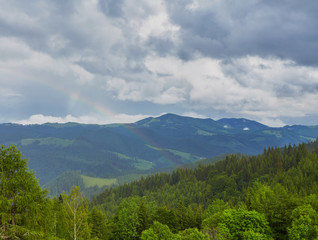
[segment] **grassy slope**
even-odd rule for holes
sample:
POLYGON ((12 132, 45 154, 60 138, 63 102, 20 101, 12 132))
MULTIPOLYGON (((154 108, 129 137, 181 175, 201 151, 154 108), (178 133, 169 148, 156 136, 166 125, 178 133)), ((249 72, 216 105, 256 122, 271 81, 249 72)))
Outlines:
POLYGON ((86 188, 91 187, 92 187, 96 186, 100 188, 102 187, 116 185, 118 184, 118 182, 116 178, 103 178, 91 177, 83 175, 81 175, 81 177, 83 180, 84 184, 86 188))

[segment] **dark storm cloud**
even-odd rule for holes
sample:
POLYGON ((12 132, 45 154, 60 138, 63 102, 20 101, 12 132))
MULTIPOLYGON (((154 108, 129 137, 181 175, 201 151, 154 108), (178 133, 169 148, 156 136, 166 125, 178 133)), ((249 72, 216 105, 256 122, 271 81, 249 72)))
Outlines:
POLYGON ((172 41, 168 39, 164 39, 155 37, 150 37, 146 44, 150 49, 154 49, 158 54, 160 56, 164 56, 168 54, 174 54, 174 53, 176 46, 172 41))
POLYGON ((314 0, 298 1, 294 0, 288 1, 239 1, 226 0, 222 1, 197 1, 198 3, 191 8, 192 1, 168 1, 168 11, 173 22, 181 27, 182 49, 186 49, 191 53, 197 51, 207 56, 219 58, 228 57, 239 57, 247 55, 272 56, 284 59, 291 59, 300 64, 309 65, 318 65, 318 57, 316 53, 318 51, 318 3, 314 0))
POLYGON ((99 0, 99 4, 103 13, 107 16, 114 17, 119 17, 123 14, 122 9, 123 0, 99 0))
POLYGON ((70 18, 76 9, 76 2, 67 0, 46 1, 44 2, 40 0, 36 0, 31 3, 24 1, 10 1, 11 4, 5 10, 10 12, 11 17, 0 17, 0 26, 1 30, 0 35, 4 37, 12 37, 23 40, 26 43, 34 50, 48 53, 55 57, 68 55, 78 48, 85 46, 86 43, 80 35, 79 30, 70 25, 70 18), (63 36, 63 39, 72 43, 66 48, 57 50, 53 50, 48 44, 52 40, 49 38, 55 35, 63 36))
MULTIPOLYGON (((230 0, 216 1, 195 1, 184 0, 182 1, 166 1, 166 9, 172 22, 180 27, 178 45, 163 37, 151 37, 144 43, 139 42, 133 30, 126 28, 125 33, 129 42, 125 41, 121 47, 122 55, 134 58, 143 51, 131 51, 132 45, 137 45, 141 48, 153 50, 161 55, 166 53, 177 54, 180 58, 188 60, 198 52, 206 56, 220 59, 250 55, 257 55, 265 57, 276 57, 284 59, 291 59, 300 64, 309 65, 318 65, 318 19, 318 3, 314 0, 298 1, 294 0, 288 1, 262 1, 252 0, 240 2, 230 0)), ((37 1, 33 4, 22 1, 11 1, 16 9, 18 9, 34 21, 29 24, 20 23, 18 19, 12 22, 5 19, 0 20, 1 36, 10 36, 24 39, 33 49, 50 53, 54 57, 67 56, 77 51, 97 48, 96 42, 82 29, 90 26, 72 24, 71 17, 75 13, 78 2, 67 0, 56 0, 54 1, 37 1), (60 41, 64 41, 67 46, 59 48, 53 48, 48 44, 60 41)), ((99 0, 99 7, 106 17, 122 18, 121 22, 129 24, 130 20, 127 15, 127 1, 121 0, 99 0)), ((146 17, 145 13, 134 16, 136 17, 146 17)), ((119 26, 123 31, 125 26, 119 26)), ((93 50, 93 54, 99 54, 93 50)))

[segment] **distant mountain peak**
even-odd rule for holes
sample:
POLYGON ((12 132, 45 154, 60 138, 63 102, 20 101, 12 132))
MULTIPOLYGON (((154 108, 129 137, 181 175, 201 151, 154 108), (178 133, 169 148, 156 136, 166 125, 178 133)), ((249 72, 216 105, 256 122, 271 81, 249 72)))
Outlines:
POLYGON ((162 115, 157 118, 164 118, 177 117, 181 117, 183 116, 179 115, 172 113, 166 113, 162 115))
POLYGON ((158 119, 162 119, 166 120, 169 119, 173 120, 188 119, 197 119, 195 118, 194 118, 186 116, 179 115, 171 113, 167 113, 165 114, 164 114, 158 117, 158 119))
MULTIPOLYGON (((180 123, 185 122, 191 120, 189 121, 203 120, 186 116, 183 116, 171 113, 167 113, 157 117, 150 117, 140 120, 134 124, 147 126, 152 123, 164 123, 162 122, 171 123, 180 123)), ((214 120, 209 119, 212 121, 214 120)))

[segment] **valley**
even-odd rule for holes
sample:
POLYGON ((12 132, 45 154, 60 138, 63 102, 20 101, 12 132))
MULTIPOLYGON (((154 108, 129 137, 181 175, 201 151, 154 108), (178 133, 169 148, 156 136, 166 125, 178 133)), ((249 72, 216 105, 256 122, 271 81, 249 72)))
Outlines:
POLYGON ((265 147, 272 146, 282 147, 286 145, 312 141, 318 137, 318 126, 287 126, 279 128, 272 128, 251 120, 243 119, 221 119, 217 121, 210 119, 200 119, 180 116, 172 114, 167 114, 156 118, 149 118, 129 124, 89 125, 73 123, 59 124, 51 123, 36 125, 0 124, 0 143, 8 146, 13 144, 17 146, 29 161, 29 166, 35 173, 41 185, 50 188, 53 195, 57 195, 64 190, 69 191, 72 185, 82 185, 82 190, 89 188, 88 192, 95 193, 106 187, 114 186, 118 184, 138 179, 142 176, 164 171, 171 171, 177 167, 194 163, 202 159, 213 159, 209 162, 215 162, 218 156, 234 153, 240 153, 249 155, 262 153, 265 147), (64 181, 68 184, 60 184, 64 181))

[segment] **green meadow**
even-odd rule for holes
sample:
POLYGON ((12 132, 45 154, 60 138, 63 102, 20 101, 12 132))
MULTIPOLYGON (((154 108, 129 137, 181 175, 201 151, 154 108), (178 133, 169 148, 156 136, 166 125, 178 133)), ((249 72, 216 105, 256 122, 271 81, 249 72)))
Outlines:
POLYGON ((91 177, 83 175, 81 175, 81 177, 83 180, 84 184, 86 188, 91 187, 98 186, 100 188, 105 186, 109 186, 118 184, 118 182, 116 178, 103 178, 91 177))

